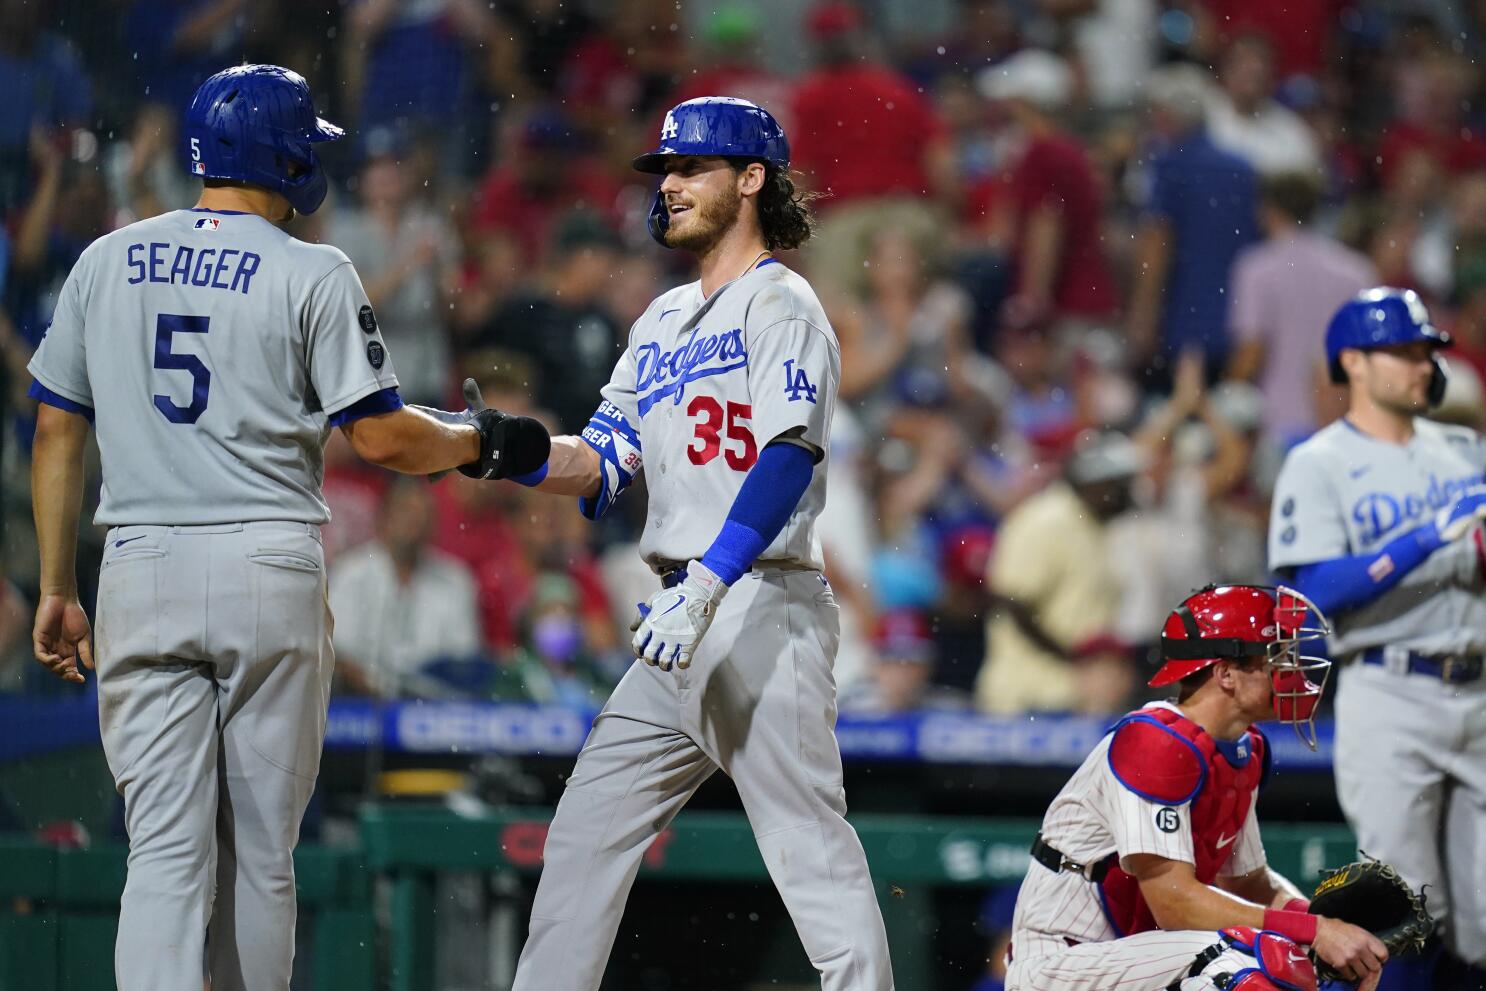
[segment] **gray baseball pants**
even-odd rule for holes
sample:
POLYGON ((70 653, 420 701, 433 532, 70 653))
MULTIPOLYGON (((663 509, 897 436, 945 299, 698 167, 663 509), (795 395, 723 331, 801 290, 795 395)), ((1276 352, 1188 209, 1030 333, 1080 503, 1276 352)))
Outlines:
POLYGON ((130 847, 115 953, 116 978, 121 991, 200 991, 208 973, 213 991, 268 991, 290 987, 296 907, 292 852, 319 767, 333 663, 323 555, 317 526, 268 522, 213 526, 126 526, 110 530, 100 577, 96 638, 100 725, 104 751, 123 803, 130 847))
POLYGON ((1335 776, 1340 803, 1363 851, 1393 865, 1413 887, 1426 887, 1428 909, 1444 923, 1447 944, 1455 955, 1476 966, 1486 965, 1486 780, 1486 679, 1463 685, 1446 685, 1439 678, 1353 663, 1342 672, 1336 701, 1335 776))
POLYGON ((519 962, 513 991, 593 991, 599 987, 625 905, 644 852, 703 782, 720 768, 734 780, 766 866, 826 991, 891 991, 893 984, 885 931, 863 848, 847 820, 840 755, 834 732, 836 701, 831 668, 839 635, 838 606, 818 571, 752 571, 733 585, 688 669, 665 671, 636 661, 596 720, 569 779, 549 832, 528 937, 519 962))

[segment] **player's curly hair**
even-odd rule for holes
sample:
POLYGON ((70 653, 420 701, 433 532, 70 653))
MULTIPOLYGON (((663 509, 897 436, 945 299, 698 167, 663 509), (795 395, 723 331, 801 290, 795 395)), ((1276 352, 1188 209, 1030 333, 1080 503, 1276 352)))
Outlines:
POLYGON ((797 190, 789 170, 772 167, 766 167, 766 177, 757 202, 760 225, 766 247, 772 251, 798 248, 813 235, 817 226, 810 204, 821 194, 797 190))

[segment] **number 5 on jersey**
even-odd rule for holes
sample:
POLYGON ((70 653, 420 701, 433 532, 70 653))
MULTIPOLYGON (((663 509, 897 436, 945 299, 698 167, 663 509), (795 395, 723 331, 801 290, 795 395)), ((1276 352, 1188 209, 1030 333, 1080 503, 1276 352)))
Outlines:
POLYGON ((757 445, 750 428, 751 405, 727 401, 725 415, 723 405, 712 396, 700 395, 694 397, 687 406, 688 417, 700 418, 696 424, 694 438, 700 445, 689 445, 687 451, 690 461, 697 466, 706 465, 722 453, 731 469, 748 471, 757 460, 757 445), (731 442, 736 442, 740 447, 722 445, 723 434, 731 442))
POLYGON ((205 334, 209 331, 209 317, 168 314, 157 315, 153 366, 158 369, 188 371, 192 378, 191 402, 185 407, 178 405, 170 396, 159 394, 153 396, 154 405, 168 421, 178 424, 194 424, 207 408, 211 378, 210 371, 197 355, 172 352, 173 336, 178 333, 205 334))

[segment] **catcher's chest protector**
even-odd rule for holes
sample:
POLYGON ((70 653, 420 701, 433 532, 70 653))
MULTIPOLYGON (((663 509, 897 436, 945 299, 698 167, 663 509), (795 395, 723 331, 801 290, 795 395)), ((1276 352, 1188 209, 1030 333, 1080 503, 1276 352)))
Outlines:
MULTIPOLYGON (((1197 880, 1211 885, 1230 856, 1268 767, 1267 742, 1261 732, 1251 726, 1242 741, 1238 761, 1231 763, 1204 729, 1175 710, 1154 706, 1128 715, 1115 726, 1109 752, 1110 769, 1121 784, 1158 805, 1178 806, 1189 803, 1197 880)), ((1102 885, 1101 900, 1110 922, 1121 937, 1158 928, 1133 876, 1119 868, 1117 852, 1102 885)))

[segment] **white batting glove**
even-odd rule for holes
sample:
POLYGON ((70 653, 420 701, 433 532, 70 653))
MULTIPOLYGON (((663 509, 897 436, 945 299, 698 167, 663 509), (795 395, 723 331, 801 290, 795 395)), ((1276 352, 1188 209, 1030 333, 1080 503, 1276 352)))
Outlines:
POLYGON ((631 625, 633 632, 632 648, 637 657, 668 671, 673 665, 682 669, 688 668, 697 645, 707 630, 728 587, 721 579, 698 561, 693 560, 686 567, 686 578, 677 586, 659 591, 648 603, 639 605, 639 614, 631 625))
POLYGON ((1442 543, 1450 543, 1465 535, 1478 520, 1486 519, 1486 493, 1479 490, 1473 490, 1460 498, 1453 504, 1442 509, 1437 513, 1434 522, 1442 543))

